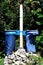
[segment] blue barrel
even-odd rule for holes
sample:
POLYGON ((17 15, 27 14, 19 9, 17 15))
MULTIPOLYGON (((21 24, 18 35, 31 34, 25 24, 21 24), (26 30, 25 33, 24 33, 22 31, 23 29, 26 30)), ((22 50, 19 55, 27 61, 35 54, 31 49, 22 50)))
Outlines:
POLYGON ((27 52, 30 52, 28 53, 32 52, 36 52, 35 40, 36 34, 35 35, 33 34, 34 32, 31 33, 30 31, 30 34, 28 30, 26 33, 26 48, 27 52))
POLYGON ((8 30, 6 31, 5 32, 5 43, 6 51, 6 55, 10 55, 12 52, 13 51, 15 50, 15 37, 14 33, 16 33, 12 30, 8 30))

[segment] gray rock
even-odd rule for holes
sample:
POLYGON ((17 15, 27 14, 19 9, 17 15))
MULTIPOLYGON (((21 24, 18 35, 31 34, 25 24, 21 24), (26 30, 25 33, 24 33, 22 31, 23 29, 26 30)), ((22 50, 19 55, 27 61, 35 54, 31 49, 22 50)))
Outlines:
MULTIPOLYGON (((25 49, 21 48, 20 47, 17 51, 12 53, 12 54, 5 58, 5 61, 8 61, 6 62, 7 64, 16 65, 20 65, 18 64, 26 65, 27 62, 28 64, 29 60, 27 56, 26 57, 26 53, 25 49)), ((5 65, 5 63, 4 64, 5 65)))
POLYGON ((19 65, 20 63, 21 62, 17 61, 16 60, 15 65, 19 65))
POLYGON ((10 59, 8 59, 8 63, 11 64, 12 62, 12 60, 10 59))
POLYGON ((5 64, 3 65, 8 64, 8 60, 7 56, 5 56, 4 63, 5 64))
POLYGON ((15 65, 13 62, 12 65, 15 65))

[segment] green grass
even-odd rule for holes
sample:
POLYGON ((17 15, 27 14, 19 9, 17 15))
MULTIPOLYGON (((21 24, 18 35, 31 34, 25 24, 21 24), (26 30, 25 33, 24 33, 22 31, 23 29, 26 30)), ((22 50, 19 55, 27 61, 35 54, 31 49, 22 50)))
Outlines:
POLYGON ((3 64, 4 59, 2 58, 0 58, 0 65, 4 65, 3 64))
POLYGON ((41 58, 40 61, 40 65, 43 65, 43 58, 41 58))

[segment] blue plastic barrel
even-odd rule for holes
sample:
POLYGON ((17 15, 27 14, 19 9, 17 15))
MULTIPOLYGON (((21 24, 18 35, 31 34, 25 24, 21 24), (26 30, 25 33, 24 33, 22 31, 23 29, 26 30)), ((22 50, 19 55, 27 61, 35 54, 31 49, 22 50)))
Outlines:
POLYGON ((35 41, 33 35, 29 34, 30 35, 26 35, 26 48, 27 52, 30 52, 28 53, 32 52, 36 52, 35 43, 35 41))
POLYGON ((6 51, 6 55, 10 55, 12 52, 13 51, 15 50, 15 37, 14 33, 16 33, 12 30, 8 30, 6 31, 5 32, 5 43, 6 51))
POLYGON ((38 30, 29 30, 31 31, 26 31, 26 48, 27 52, 36 52, 35 42, 35 38, 37 34, 38 36, 38 30))

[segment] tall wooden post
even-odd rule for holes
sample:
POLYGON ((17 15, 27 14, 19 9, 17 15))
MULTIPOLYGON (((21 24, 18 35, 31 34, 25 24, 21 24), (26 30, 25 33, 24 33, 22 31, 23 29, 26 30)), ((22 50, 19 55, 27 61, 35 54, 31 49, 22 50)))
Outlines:
POLYGON ((23 37, 22 33, 23 29, 23 6, 24 5, 20 4, 20 47, 24 48, 23 47, 23 37))

